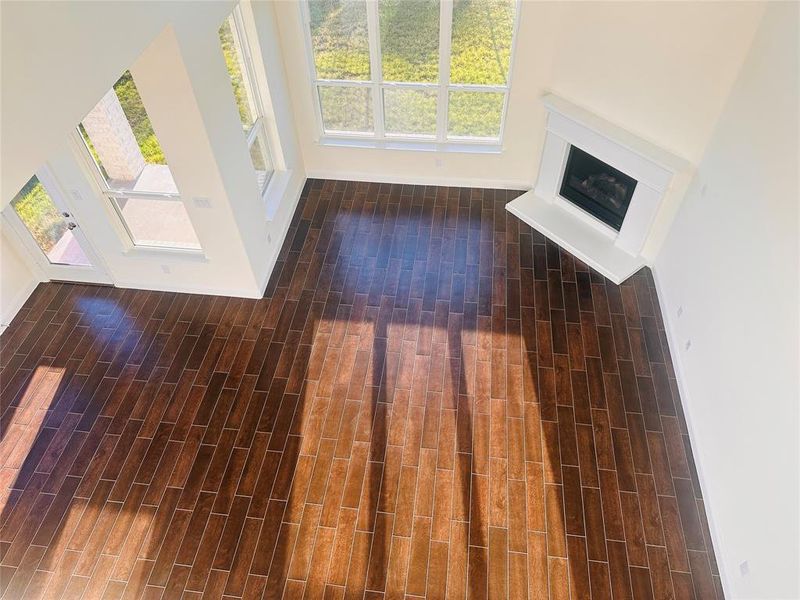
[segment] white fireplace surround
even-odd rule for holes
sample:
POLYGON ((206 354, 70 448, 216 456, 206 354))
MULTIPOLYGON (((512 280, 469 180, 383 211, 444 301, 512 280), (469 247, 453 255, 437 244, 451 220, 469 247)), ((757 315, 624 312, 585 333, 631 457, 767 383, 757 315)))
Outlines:
POLYGON ((551 93, 541 98, 547 110, 546 132, 538 176, 534 189, 521 195, 506 206, 508 210, 618 285, 653 259, 649 250, 658 222, 669 220, 680 202, 691 170, 688 162, 551 93), (559 195, 570 146, 576 146, 637 180, 636 188, 619 232, 559 195))

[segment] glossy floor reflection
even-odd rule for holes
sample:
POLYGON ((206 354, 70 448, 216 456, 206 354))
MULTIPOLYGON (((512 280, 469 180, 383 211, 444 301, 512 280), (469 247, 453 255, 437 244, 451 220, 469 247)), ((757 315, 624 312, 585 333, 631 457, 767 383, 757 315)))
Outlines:
POLYGON ((306 186, 264 300, 251 300, 61 284, 41 285, 0 340, 2 439, 0 443, 0 585, 6 598, 415 598, 711 598, 722 595, 652 279, 646 271, 617 288, 503 210, 517 192, 309 181, 306 186))

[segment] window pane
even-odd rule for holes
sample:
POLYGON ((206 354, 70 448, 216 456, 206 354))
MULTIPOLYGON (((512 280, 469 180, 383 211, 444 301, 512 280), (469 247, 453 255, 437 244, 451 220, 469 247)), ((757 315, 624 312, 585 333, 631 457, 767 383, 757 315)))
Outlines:
POLYGON ((250 148, 250 155, 253 166, 255 170, 260 190, 263 190, 273 171, 273 167, 269 158, 269 154, 266 149, 266 144, 261 131, 259 134, 254 138, 253 143, 250 148))
POLYGON ((402 82, 437 82, 439 69, 439 20, 440 12, 438 0, 380 0, 379 9, 380 33, 383 80, 402 82))
POLYGON ((199 241, 184 205, 182 201, 157 198, 138 197, 116 198, 112 198, 128 230, 135 245, 189 249, 201 249, 199 241))
POLYGON ((319 93, 323 122, 323 128, 327 131, 362 132, 370 132, 374 131, 372 109, 372 94, 370 88, 358 87, 319 86, 319 93))
POLYGON ((311 37, 317 76, 320 79, 355 80, 368 80, 370 76, 370 63, 366 8, 365 0, 309 0, 311 37))
POLYGON ((34 175, 12 201, 11 205, 37 244, 51 263, 78 266, 91 266, 91 262, 88 260, 61 213, 56 206, 41 182, 34 175))
POLYGON ((450 91, 449 98, 448 131, 449 136, 464 137, 499 138, 505 94, 497 92, 476 92, 450 91))
POLYGON ((123 75, 82 121, 80 131, 110 188, 115 190, 169 193, 178 193, 163 152, 130 73, 126 71, 123 75))
POLYGON ((509 70, 516 2, 512 0, 455 0, 453 10, 451 62, 450 82, 455 83, 499 85, 506 84, 509 70))
POLYGON ((251 93, 245 80, 246 70, 240 41, 235 33, 236 29, 233 16, 229 16, 224 22, 219 31, 219 37, 228 72, 230 77, 241 121, 245 132, 249 131, 255 121, 257 113, 254 106, 251 93))
POLYGON ((427 90, 396 88, 386 88, 384 92, 384 109, 387 134, 426 135, 434 136, 436 134, 437 122, 436 112, 438 91, 434 90, 427 90))

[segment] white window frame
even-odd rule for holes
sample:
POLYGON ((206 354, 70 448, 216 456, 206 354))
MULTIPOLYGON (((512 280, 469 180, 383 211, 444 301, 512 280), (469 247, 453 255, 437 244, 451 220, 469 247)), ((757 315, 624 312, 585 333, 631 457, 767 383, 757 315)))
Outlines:
MULTIPOLYGON (((130 247, 140 249, 175 251, 190 253, 203 254, 202 246, 194 247, 176 245, 167 243, 161 244, 145 244, 137 243, 135 237, 119 207, 117 200, 128 199, 153 199, 167 201, 184 202, 180 193, 135 191, 119 190, 109 186, 80 131, 76 130, 74 137, 74 143, 78 146, 86 164, 99 191, 106 199, 127 237, 130 247)), ((189 212, 187 210, 187 216, 194 229, 189 212)))
POLYGON ((312 98, 317 125, 318 139, 321 143, 331 142, 355 146, 374 145, 379 147, 430 150, 461 150, 472 148, 476 151, 502 149, 520 16, 521 0, 516 0, 509 67, 505 85, 483 85, 450 83, 450 70, 453 10, 454 0, 440 0, 439 53, 439 80, 435 83, 397 82, 383 82, 379 24, 378 0, 365 0, 366 5, 370 63, 370 79, 361 81, 355 80, 335 80, 318 78, 314 56, 308 0, 299 2, 310 78, 312 98), (419 90, 437 90, 437 129, 435 135, 408 134, 386 134, 385 128, 383 91, 392 88, 401 88, 419 90), (494 93, 504 93, 504 99, 498 137, 454 136, 448 135, 449 96, 451 91, 494 93), (356 132, 325 130, 319 91, 319 86, 371 88, 374 132, 356 132))
MULTIPOLYGON (((179 192, 159 192, 135 191, 113 188, 103 174, 99 165, 92 154, 80 129, 80 123, 73 133, 73 141, 79 153, 83 159, 84 165, 91 175, 90 179, 94 182, 99 193, 106 199, 117 219, 125 236, 130 248, 150 250, 176 251, 182 253, 203 255, 202 244, 198 248, 171 244, 146 244, 136 243, 136 239, 119 207, 117 199, 153 199, 168 201, 184 202, 179 192)), ((194 230, 194 224, 187 209, 187 216, 194 230)))
POLYGON ((251 47, 248 39, 243 16, 238 3, 229 15, 233 23, 232 32, 234 43, 241 53, 242 61, 242 76, 254 122, 245 135, 249 153, 256 141, 260 140, 267 155, 263 158, 268 161, 270 168, 264 181, 259 191, 263 198, 276 169, 274 156, 267 132, 264 108, 259 89, 255 66, 251 54, 251 47))

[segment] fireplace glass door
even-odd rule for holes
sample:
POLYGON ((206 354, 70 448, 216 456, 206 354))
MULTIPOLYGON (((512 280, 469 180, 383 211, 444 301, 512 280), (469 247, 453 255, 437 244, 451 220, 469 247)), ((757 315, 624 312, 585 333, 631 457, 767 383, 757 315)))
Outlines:
POLYGON ((571 146, 561 186, 560 195, 578 206, 619 232, 637 183, 634 179, 575 146, 571 146))

